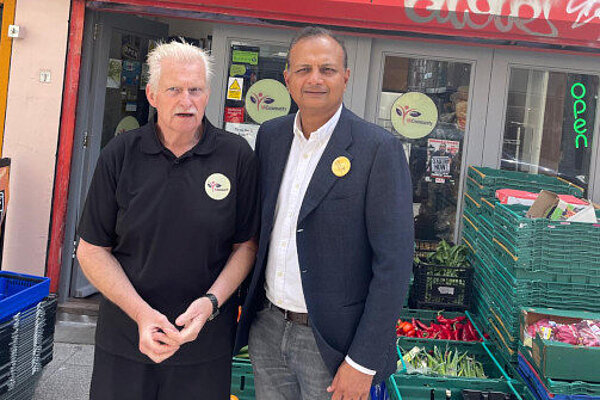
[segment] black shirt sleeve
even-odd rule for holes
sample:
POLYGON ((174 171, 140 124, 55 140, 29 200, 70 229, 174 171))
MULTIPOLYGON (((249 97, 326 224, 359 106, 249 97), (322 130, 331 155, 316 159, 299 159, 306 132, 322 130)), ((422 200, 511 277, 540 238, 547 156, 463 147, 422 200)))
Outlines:
POLYGON ((259 222, 258 169, 258 161, 256 156, 247 143, 245 142, 238 165, 239 170, 237 186, 238 190, 236 202, 236 232, 234 236, 234 243, 241 243, 249 240, 257 234, 259 222))
POLYGON ((78 230, 80 237, 89 243, 97 246, 108 247, 114 247, 116 239, 115 226, 117 217, 118 207, 116 199, 117 175, 115 169, 115 164, 108 161, 111 157, 107 151, 109 149, 104 149, 99 158, 86 199, 78 230))

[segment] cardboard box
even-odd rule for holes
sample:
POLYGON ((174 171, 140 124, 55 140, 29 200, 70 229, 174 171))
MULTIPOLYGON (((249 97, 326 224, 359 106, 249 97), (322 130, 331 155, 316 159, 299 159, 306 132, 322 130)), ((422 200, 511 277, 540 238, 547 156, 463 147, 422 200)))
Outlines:
POLYGON ((577 222, 596 223, 597 221, 594 206, 587 202, 575 204, 569 203, 553 192, 542 190, 537 197, 527 212, 526 216, 530 218, 546 218, 553 221, 564 221, 577 222))
POLYGON ((526 340, 525 333, 526 328, 539 320, 547 318, 559 323, 575 323, 585 319, 600 320, 600 314, 580 311, 573 311, 539 308, 523 308, 520 317, 520 331, 521 341, 525 347, 530 347, 532 360, 538 373, 547 378, 562 380, 578 380, 590 382, 600 382, 600 347, 577 346, 565 343, 543 339, 539 333, 531 340, 526 340))
MULTIPOLYGON (((500 189, 496 191, 496 197, 500 202, 500 203, 509 205, 516 204, 531 206, 538 197, 538 193, 533 193, 531 192, 513 189, 500 189)), ((566 203, 573 204, 587 205, 589 203, 572 195, 558 195, 559 199, 565 201, 566 203)))

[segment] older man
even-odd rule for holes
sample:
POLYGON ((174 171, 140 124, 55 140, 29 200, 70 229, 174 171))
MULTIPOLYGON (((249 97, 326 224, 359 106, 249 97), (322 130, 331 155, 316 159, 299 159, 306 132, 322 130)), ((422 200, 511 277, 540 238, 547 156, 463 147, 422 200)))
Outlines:
POLYGON ((257 160, 245 140, 216 128, 205 118, 204 113, 209 96, 210 59, 202 50, 186 43, 174 42, 157 46, 149 56, 150 76, 146 92, 149 103, 157 109, 158 121, 114 138, 102 151, 91 185, 79 228, 81 238, 77 254, 84 273, 104 296, 98 322, 91 392, 91 399, 228 399, 230 387, 230 365, 238 299, 228 300, 247 275, 254 260, 256 247, 252 239, 257 230, 257 160))
POLYGON ((381 128, 359 118, 341 105, 350 73, 344 44, 325 30, 308 26, 292 41, 288 55, 288 66, 284 73, 287 88, 300 109, 298 113, 264 123, 259 130, 256 147, 260 163, 262 210, 260 239, 257 261, 239 328, 238 347, 248 341, 254 369, 257 399, 350 400, 367 399, 371 384, 378 383, 395 371, 397 357, 395 347, 395 324, 405 296, 411 270, 414 240, 410 175, 400 140, 381 128))

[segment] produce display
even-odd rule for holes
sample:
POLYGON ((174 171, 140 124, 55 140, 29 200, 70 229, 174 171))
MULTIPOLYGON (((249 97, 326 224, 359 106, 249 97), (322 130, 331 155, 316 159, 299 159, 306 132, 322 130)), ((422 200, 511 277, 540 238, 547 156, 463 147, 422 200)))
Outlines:
MULTIPOLYGON (((459 267, 468 265, 467 257, 468 251, 467 247, 464 245, 451 245, 444 240, 441 240, 434 252, 429 253, 424 257, 415 257, 414 262, 417 264, 424 262, 433 265, 437 265, 453 267, 459 267)), ((450 270, 450 275, 455 271, 450 270)))
POLYGON ((478 378, 483 379, 487 378, 484 371, 482 363, 478 361, 466 351, 461 351, 456 349, 452 349, 448 346, 443 350, 437 345, 431 350, 427 351, 425 348, 418 346, 413 347, 410 351, 401 350, 403 355, 402 360, 406 366, 407 373, 411 374, 414 373, 426 375, 443 376, 450 376, 470 378, 478 378))
POLYGON ((436 318, 436 322, 431 322, 427 324, 417 319, 413 318, 409 321, 398 320, 396 327, 397 336, 401 336, 421 338, 439 339, 463 341, 482 341, 482 339, 473 325, 464 315, 453 318, 445 318, 442 314, 438 314, 436 318))
POLYGON ((561 342, 574 345, 579 345, 591 347, 600 347, 600 320, 582 320, 578 322, 561 324, 549 319, 541 319, 528 326, 525 333, 525 337, 534 338, 539 331, 542 338, 549 340, 561 342))

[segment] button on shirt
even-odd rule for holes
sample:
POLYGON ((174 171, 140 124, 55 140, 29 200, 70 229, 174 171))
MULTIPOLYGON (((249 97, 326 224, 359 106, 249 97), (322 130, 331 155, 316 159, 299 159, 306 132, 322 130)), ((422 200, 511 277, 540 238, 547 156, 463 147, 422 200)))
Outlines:
MULTIPOLYGON (((341 104, 334 116, 317 130, 311 133, 308 139, 303 135, 300 118, 300 111, 296 114, 294 125, 294 135, 286 166, 280 187, 274 218, 274 225, 271 237, 265 275, 265 289, 267 298, 274 304, 283 309, 300 313, 308 313, 303 292, 301 276, 302 271, 298 261, 296 238, 298 218, 304 197, 314 172, 339 120, 342 108, 341 104)), ((374 375, 375 371, 364 368, 346 357, 346 361, 355 368, 364 373, 374 375)))

